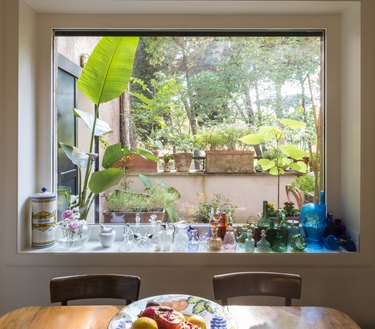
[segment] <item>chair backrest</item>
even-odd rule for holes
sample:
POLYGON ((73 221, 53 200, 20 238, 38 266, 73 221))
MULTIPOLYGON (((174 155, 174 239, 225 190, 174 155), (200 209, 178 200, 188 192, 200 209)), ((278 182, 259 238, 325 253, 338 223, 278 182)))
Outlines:
POLYGON ((112 298, 125 300, 127 306, 131 302, 138 300, 140 285, 140 278, 137 276, 117 274, 88 274, 86 275, 79 275, 60 277, 54 278, 50 280, 50 294, 51 302, 61 302, 61 305, 67 305, 68 300, 73 300, 95 298, 112 298))
POLYGON ((215 299, 220 300, 223 305, 228 305, 228 298, 244 296, 270 296, 285 297, 285 305, 290 307, 292 298, 300 299, 301 295, 301 289, 302 279, 300 275, 295 274, 271 272, 238 272, 236 273, 232 273, 217 275, 213 276, 213 286, 215 299))

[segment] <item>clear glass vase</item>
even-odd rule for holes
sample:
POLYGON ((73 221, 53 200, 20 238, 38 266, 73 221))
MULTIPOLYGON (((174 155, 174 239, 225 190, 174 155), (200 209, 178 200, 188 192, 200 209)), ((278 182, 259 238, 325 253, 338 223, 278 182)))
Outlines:
POLYGON ((67 249, 78 249, 83 247, 85 243, 89 240, 90 236, 90 227, 86 221, 84 220, 71 219, 67 219, 58 223, 56 230, 56 241, 62 248, 67 249))

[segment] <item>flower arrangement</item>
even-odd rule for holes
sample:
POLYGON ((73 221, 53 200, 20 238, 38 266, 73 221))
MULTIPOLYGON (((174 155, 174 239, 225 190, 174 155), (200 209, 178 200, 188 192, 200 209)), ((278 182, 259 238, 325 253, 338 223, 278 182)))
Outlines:
POLYGON ((285 216, 293 216, 297 214, 299 212, 297 208, 295 207, 294 202, 290 201, 291 202, 284 202, 284 207, 283 205, 282 211, 284 212, 285 216))
POLYGON ((273 203, 268 201, 267 204, 267 212, 270 218, 271 217, 277 217, 278 213, 278 210, 274 207, 273 203))
POLYGON ((88 240, 89 236, 89 227, 86 221, 80 219, 79 206, 74 208, 65 210, 62 214, 59 229, 57 233, 57 240, 63 247, 70 248, 79 247, 83 245, 88 240))

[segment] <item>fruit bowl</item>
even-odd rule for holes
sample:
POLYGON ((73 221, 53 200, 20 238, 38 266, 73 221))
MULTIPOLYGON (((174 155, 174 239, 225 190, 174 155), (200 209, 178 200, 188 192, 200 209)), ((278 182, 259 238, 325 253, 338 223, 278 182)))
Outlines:
POLYGON ((111 321, 107 329, 130 329, 133 322, 137 319, 139 314, 143 311, 150 302, 155 302, 161 305, 170 307, 188 317, 195 315, 203 317, 206 322, 206 329, 236 329, 234 325, 229 321, 228 312, 220 305, 207 299, 200 297, 188 295, 172 294, 174 295, 162 295, 146 298, 132 303, 121 310, 111 321))

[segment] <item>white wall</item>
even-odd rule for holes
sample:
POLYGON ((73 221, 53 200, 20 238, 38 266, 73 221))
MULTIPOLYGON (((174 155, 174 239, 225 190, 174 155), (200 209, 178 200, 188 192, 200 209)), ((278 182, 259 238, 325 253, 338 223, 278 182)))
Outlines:
MULTIPOLYGON (((372 238, 375 234, 372 211, 372 189, 375 182, 372 166, 375 156, 371 143, 375 138, 374 121, 375 59, 375 3, 371 0, 362 0, 362 33, 361 108, 360 117, 354 117, 356 125, 349 125, 346 118, 341 123, 341 132, 333 130, 332 134, 350 134, 353 128, 356 132, 354 139, 360 135, 363 146, 359 154, 362 172, 360 183, 347 180, 347 174, 357 174, 356 166, 349 157, 350 153, 341 153, 341 158, 349 163, 337 173, 332 171, 329 178, 334 192, 331 196, 332 203, 340 205, 339 209, 346 217, 348 208, 343 202, 358 208, 352 215, 361 218, 361 252, 354 254, 326 255, 307 255, 263 254, 227 256, 216 254, 188 255, 184 258, 171 254, 165 254, 137 256, 124 254, 94 255, 90 254, 68 255, 17 252, 17 220, 20 225, 28 219, 18 209, 23 210, 22 201, 27 200, 26 196, 34 193, 37 185, 51 182, 49 159, 33 161, 33 140, 25 140, 18 147, 18 122, 24 115, 32 121, 33 110, 50 108, 49 57, 48 52, 38 53, 39 72, 36 86, 44 86, 33 92, 18 106, 18 94, 26 84, 33 88, 33 61, 26 63, 18 46, 27 46, 31 59, 35 54, 32 42, 18 38, 18 23, 22 32, 35 30, 37 23, 38 33, 30 32, 31 41, 38 35, 37 44, 42 50, 47 36, 45 32, 53 21, 58 27, 68 23, 74 25, 96 24, 105 27, 114 27, 121 21, 136 27, 156 27, 165 26, 166 22, 188 27, 194 22, 204 22, 209 27, 217 27, 219 21, 222 27, 234 26, 256 21, 262 27, 261 17, 227 16, 177 17, 173 19, 166 17, 141 17, 99 16, 87 17, 73 16, 37 16, 22 5, 19 17, 17 1, 11 0, 0 0, 0 39, 5 36, 5 53, 0 55, 6 57, 5 75, 1 74, 2 66, 0 66, 0 90, 4 91, 2 111, 4 120, 0 120, 1 133, 6 136, 0 140, 3 157, 1 176, 3 183, 0 188, 4 196, 1 200, 0 263, 0 313, 5 312, 13 308, 28 305, 49 305, 48 281, 53 276, 76 273, 113 272, 136 274, 142 278, 141 296, 170 292, 195 294, 212 299, 212 275, 229 271, 259 269, 287 271, 299 273, 303 276, 303 287, 302 300, 295 304, 322 305, 336 308, 349 314, 364 328, 375 328, 375 314, 373 310, 373 298, 375 291, 374 247, 372 238), (21 66, 31 72, 26 81, 18 81, 18 58, 21 66), (361 198, 351 194, 352 186, 357 192, 360 185, 361 198), (25 165, 24 161, 31 161, 31 167, 25 165), (33 107, 35 96, 39 105, 33 107)), ((308 23, 308 17, 297 17, 291 20, 297 24, 303 22, 308 23)), ((50 140, 38 145, 38 153, 49 146, 50 140)), ((36 127, 40 129, 44 128, 43 122, 49 122, 48 116, 42 118, 36 127)), ((345 85, 343 91, 352 94, 352 87, 345 85)), ((350 54, 340 61, 352 59, 350 54)), ((339 110, 346 117, 345 107, 339 110)), ((332 19, 333 25, 338 18, 333 15, 332 19)), ((338 138, 336 147, 341 147, 338 138)), ((280 21, 272 20, 276 26, 280 21)))

